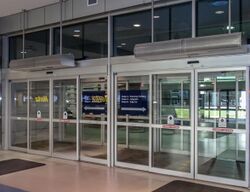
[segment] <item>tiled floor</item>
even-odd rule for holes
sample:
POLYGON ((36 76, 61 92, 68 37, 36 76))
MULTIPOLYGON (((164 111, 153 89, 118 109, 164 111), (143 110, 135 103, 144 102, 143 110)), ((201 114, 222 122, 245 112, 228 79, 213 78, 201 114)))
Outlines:
MULTIPOLYGON (((1 176, 0 177, 0 184, 2 184, 18 188, 26 191, 35 192, 149 192, 175 179, 181 179, 172 177, 144 172, 118 168, 109 168, 104 166, 80 162, 49 158, 40 156, 8 151, 0 151, 0 160, 15 158, 20 158, 45 163, 45 166, 1 176)), ((250 191, 246 189, 230 187, 232 188, 240 190, 245 192, 250 191)), ((205 183, 209 185, 224 187, 223 186, 211 183, 205 183)))

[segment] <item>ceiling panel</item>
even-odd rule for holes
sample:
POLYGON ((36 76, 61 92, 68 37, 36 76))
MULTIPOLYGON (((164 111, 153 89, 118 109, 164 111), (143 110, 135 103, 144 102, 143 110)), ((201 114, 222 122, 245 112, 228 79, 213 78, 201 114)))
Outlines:
POLYGON ((28 10, 36 8, 50 4, 57 2, 59 2, 59 0, 0 0, 0 17, 1 17, 13 14, 20 12, 24 9, 28 10))

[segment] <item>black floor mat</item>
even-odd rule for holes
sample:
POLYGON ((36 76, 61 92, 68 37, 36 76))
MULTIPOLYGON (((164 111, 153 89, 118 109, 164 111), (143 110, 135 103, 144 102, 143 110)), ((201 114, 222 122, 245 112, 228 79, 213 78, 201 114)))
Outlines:
POLYGON ((26 191, 16 188, 4 185, 0 184, 0 191, 3 192, 29 192, 27 191, 26 191))
POLYGON ((184 181, 176 180, 174 181, 169 183, 152 192, 242 192, 240 191, 233 190, 221 188, 205 185, 188 182, 184 181))
POLYGON ((45 164, 35 162, 19 159, 12 159, 8 160, 0 161, 0 175, 3 175, 15 172, 20 171, 37 167, 44 166, 45 164))

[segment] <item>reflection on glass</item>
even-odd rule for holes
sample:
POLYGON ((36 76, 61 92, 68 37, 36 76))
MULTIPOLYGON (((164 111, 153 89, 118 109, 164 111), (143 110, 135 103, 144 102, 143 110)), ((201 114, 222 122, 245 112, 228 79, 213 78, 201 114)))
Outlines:
POLYGON ((85 156, 83 157, 88 157, 98 159, 107 159, 107 127, 106 125, 94 124, 82 124, 80 125, 81 137, 81 155, 85 156))
POLYGON ((21 35, 17 36, 14 36, 9 38, 9 60, 22 59, 23 57, 23 40, 21 35))
POLYGON ((12 83, 11 86, 11 146, 23 148, 27 148, 27 104, 28 100, 27 95, 27 83, 23 82, 25 83, 12 83))
POLYGON ((228 8, 229 4, 228 0, 219 1, 203 0, 197 0, 197 35, 199 36, 203 36, 219 34, 228 33, 229 29, 228 22, 228 8))
POLYGON ((227 122, 227 127, 237 129, 245 129, 246 109, 246 102, 245 79, 245 72, 232 72, 210 73, 203 73, 199 75, 199 114, 198 118, 199 126, 204 127, 218 127, 218 122, 219 118, 225 118, 227 122))
POLYGON ((246 146, 242 143, 246 143, 246 134, 217 133, 203 131, 200 131, 198 134, 198 173, 201 174, 220 177, 241 180, 245 180, 245 164, 246 146))
POLYGON ((200 126, 200 130, 198 133, 198 173, 200 174, 240 180, 245 180, 245 162, 246 140, 246 134, 243 132, 246 128, 245 124, 246 122, 246 89, 245 85, 246 77, 245 71, 234 71, 230 72, 216 72, 200 73, 198 76, 198 96, 199 100, 198 107, 198 125, 200 126), (225 123, 221 124, 220 121, 221 117, 225 119, 225 123), (221 128, 227 131, 226 133, 218 130, 222 130, 221 128), (210 128, 210 130, 204 129, 203 131, 203 127, 210 128), (238 132, 240 128, 242 133, 238 132))
POLYGON ((53 127, 53 153, 62 153, 65 157, 68 156, 74 158, 76 155, 76 121, 71 121, 76 119, 77 92, 76 85, 76 79, 70 79, 68 80, 57 80, 53 81, 53 122, 54 120, 53 127), (54 122, 57 120, 58 122, 54 122))
POLYGON ((49 30, 43 30, 45 31, 41 31, 32 33, 25 34, 25 48, 24 57, 27 58, 33 57, 42 56, 48 55, 49 51, 49 30))
POLYGON ((149 151, 148 147, 149 137, 149 129, 146 127, 142 127, 122 126, 118 126, 117 129, 117 161, 121 162, 128 163, 143 165, 148 165, 149 163, 148 153, 149 151))
POLYGON ((80 79, 81 99, 81 108, 80 135, 80 139, 81 155, 83 159, 87 157, 92 158, 104 160, 108 159, 107 158, 107 124, 106 126, 107 118, 107 81, 106 77, 101 77, 97 78, 80 79), (85 123, 85 121, 92 122, 90 123, 85 123))
MULTIPOLYGON (((108 42, 108 24, 107 19, 103 19, 80 24, 63 27, 63 36, 62 41, 63 53, 70 53, 74 55, 76 59, 91 59, 102 58, 107 57, 108 42)), ((54 54, 58 54, 60 51, 60 31, 57 27, 54 31, 54 38, 55 36, 54 45, 54 54)))
POLYGON ((114 39, 113 52, 114 56, 134 55, 134 46, 139 43, 151 42, 151 13, 148 9, 148 11, 144 11, 125 15, 115 16, 113 21, 114 35, 114 39))
POLYGON ((50 100, 49 93, 49 81, 33 81, 35 82, 30 82, 30 119, 29 123, 30 131, 30 149, 42 151, 49 151, 49 112, 49 98, 50 100))
POLYGON ((191 124, 191 114, 190 97, 191 75, 165 75, 153 75, 153 124, 162 124, 163 128, 153 128, 153 150, 152 163, 153 167, 177 171, 186 172, 190 172, 191 162, 191 128, 189 127, 191 124), (188 126, 188 130, 184 130, 179 126, 188 126))
POLYGON ((61 122, 59 123, 53 123, 53 152, 63 154, 64 156, 68 156, 75 157, 76 155, 76 124, 74 123, 69 123, 61 122))
POLYGON ((53 86, 53 117, 57 119, 64 119, 64 118, 64 115, 65 111, 67 114, 67 118, 65 118, 66 119, 76 119, 76 98, 77 100, 76 93, 76 80, 72 79, 74 80, 55 80, 53 86))
POLYGON ((248 39, 248 43, 250 43, 250 11, 249 13, 250 7, 250 1, 248 0, 231 0, 232 5, 231 10, 232 16, 231 14, 232 20, 231 32, 243 32, 247 39, 248 39))
POLYGON ((148 111, 149 107, 149 77, 147 76, 133 76, 129 77, 118 77, 117 90, 117 107, 118 111, 117 120, 119 122, 131 122, 144 123, 148 123, 149 121, 149 115, 148 111), (144 101, 145 103, 140 106, 135 104, 135 106, 121 106, 121 92, 123 96, 124 95, 129 95, 134 96, 132 95, 140 94, 140 96, 144 96, 146 98, 144 101), (128 110, 123 110, 124 108, 125 107, 125 108, 130 107, 130 109, 128 110), (139 107, 139 110, 134 110, 134 108, 138 108, 139 107), (144 111, 142 110, 145 109, 144 111))

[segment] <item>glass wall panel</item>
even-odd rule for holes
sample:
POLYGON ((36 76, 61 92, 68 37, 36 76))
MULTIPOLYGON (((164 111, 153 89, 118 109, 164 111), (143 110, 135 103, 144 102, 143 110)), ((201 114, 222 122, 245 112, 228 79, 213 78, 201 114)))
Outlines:
POLYGON ((107 77, 100 77, 98 78, 89 78, 80 80, 81 107, 80 126, 80 149, 81 159, 91 158, 105 160, 107 159, 107 101, 108 103, 107 96, 107 77))
POLYGON ((250 43, 250 5, 250 1, 248 0, 232 0, 232 6, 231 10, 232 14, 232 24, 231 28, 232 32, 239 32, 239 31, 243 32, 247 39, 248 39, 248 43, 250 43))
POLYGON ((23 57, 23 39, 21 35, 19 36, 14 36, 9 38, 9 60, 22 59, 23 57))
POLYGON ((76 134, 76 121, 77 113, 76 115, 77 107, 77 96, 76 79, 69 79, 67 80, 54 80, 53 83, 53 152, 58 154, 59 153, 66 157, 72 158, 76 158, 76 141, 77 143, 76 134))
POLYGON ((84 24, 84 58, 87 59, 91 59, 102 58, 107 57, 108 49, 108 20, 106 19, 102 19, 104 20, 99 20, 87 23, 84 24))
MULTIPOLYGON (((108 43, 108 23, 107 19, 100 19, 102 20, 91 21, 93 22, 81 23, 76 25, 68 26, 63 27, 63 43, 62 41, 63 53, 70 53, 74 55, 76 59, 93 59, 107 57, 108 43)), ((54 31, 54 54, 58 54, 60 51, 60 31, 57 27, 54 31)))
POLYGON ((11 136, 11 140, 10 142, 13 147, 25 148, 26 150, 27 146, 27 104, 28 100, 27 95, 27 83, 25 82, 21 82, 19 83, 12 83, 11 86, 11 136))
POLYGON ((192 129, 191 124, 191 74, 163 74, 161 75, 153 75, 153 124, 159 128, 153 128, 153 143, 152 166, 158 168, 183 172, 191 172, 191 133, 192 129))
POLYGON ((117 77, 117 91, 116 95, 117 109, 117 116, 116 131, 117 145, 116 160, 119 162, 135 164, 142 165, 149 165, 149 128, 144 124, 149 123, 149 76, 143 76, 117 77), (133 123, 137 123, 137 125, 133 125, 133 123), (120 122, 123 125, 119 125, 120 122))
POLYGON ((25 50, 24 54, 25 58, 35 57, 40 56, 44 56, 49 54, 49 30, 43 30, 45 31, 41 31, 32 33, 25 34, 25 50))
MULTIPOLYGON (((83 25, 81 24, 77 24, 79 25, 69 26, 63 27, 62 38, 62 50, 63 54, 67 54, 70 53, 74 55, 76 59, 80 59, 84 58, 83 49, 84 49, 83 40, 83 25)), ((61 29, 57 28, 54 31, 54 54, 59 54, 60 52, 60 30, 61 29)))
POLYGON ((50 110, 49 105, 50 99, 49 92, 50 94, 49 87, 49 81, 33 81, 35 82, 30 82, 30 107, 29 111, 30 117, 29 125, 30 131, 29 135, 30 139, 30 149, 49 152, 49 120, 50 110))
POLYGON ((171 39, 177 39, 191 37, 192 35, 192 7, 191 3, 185 3, 187 4, 182 4, 174 6, 171 7, 171 31, 171 39))
POLYGON ((122 15, 113 17, 113 30, 114 35, 113 40, 114 40, 113 49, 113 55, 116 56, 133 55, 134 53, 134 46, 139 43, 151 42, 151 12, 149 9, 148 11, 144 11, 130 14, 122 15))
POLYGON ((234 71, 230 72, 216 72, 200 73, 198 76, 198 101, 198 140, 197 144, 198 148, 198 173, 200 174, 240 180, 245 180, 246 175, 245 171, 246 149, 247 149, 246 142, 246 87, 246 75, 245 71, 234 71))
POLYGON ((197 15, 196 20, 197 32, 197 36, 203 36, 219 34, 228 33, 228 7, 229 5, 228 0, 219 1, 203 0, 197 0, 197 15))

